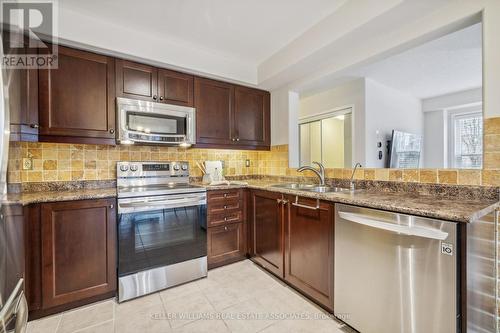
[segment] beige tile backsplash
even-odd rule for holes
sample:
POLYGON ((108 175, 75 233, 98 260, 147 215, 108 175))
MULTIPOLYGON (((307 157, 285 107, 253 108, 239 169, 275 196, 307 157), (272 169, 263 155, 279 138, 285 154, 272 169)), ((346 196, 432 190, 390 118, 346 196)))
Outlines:
MULTIPOLYGON (((297 176, 305 175, 288 166, 288 145, 273 146, 270 151, 203 149, 186 149, 173 147, 84 145, 47 143, 13 142, 10 147, 8 178, 9 183, 51 181, 90 180, 107 180, 116 178, 116 162, 121 160, 142 161, 158 161, 179 160, 188 161, 191 166, 191 174, 198 177, 201 173, 194 163, 208 160, 224 160, 226 175, 258 175, 297 176), (33 158, 33 170, 22 170, 22 158, 33 158), (245 166, 246 159, 250 159, 250 167, 245 166)), ((485 140, 484 170, 424 169, 357 169, 355 179, 451 184, 500 186, 500 117, 485 120, 485 140)), ((327 178, 349 178, 353 169, 326 169, 327 178)))

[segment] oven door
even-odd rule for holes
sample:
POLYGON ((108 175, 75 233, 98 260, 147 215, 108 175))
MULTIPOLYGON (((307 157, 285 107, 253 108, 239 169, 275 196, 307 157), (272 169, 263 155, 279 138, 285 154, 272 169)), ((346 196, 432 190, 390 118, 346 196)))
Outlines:
POLYGON ((121 142, 129 141, 136 142, 150 142, 167 144, 184 143, 195 144, 195 113, 193 108, 180 106, 121 98, 117 98, 118 118, 118 140, 121 142))
POLYGON ((190 194, 160 196, 149 198, 137 198, 119 199, 118 237, 119 258, 118 271, 120 277, 155 268, 167 266, 207 256, 206 215, 206 193, 188 193, 190 194))

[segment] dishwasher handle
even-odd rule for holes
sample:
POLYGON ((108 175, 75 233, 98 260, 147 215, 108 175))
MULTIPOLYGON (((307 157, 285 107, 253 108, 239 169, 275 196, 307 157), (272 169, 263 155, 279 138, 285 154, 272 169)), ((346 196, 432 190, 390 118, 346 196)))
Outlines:
POLYGON ((416 226, 408 226, 396 224, 392 223, 388 221, 382 221, 374 218, 368 215, 354 213, 348 212, 343 212, 339 211, 338 214, 342 219, 357 223, 363 225, 387 231, 410 236, 415 236, 432 239, 440 240, 444 240, 448 237, 448 233, 445 232, 438 229, 416 226))

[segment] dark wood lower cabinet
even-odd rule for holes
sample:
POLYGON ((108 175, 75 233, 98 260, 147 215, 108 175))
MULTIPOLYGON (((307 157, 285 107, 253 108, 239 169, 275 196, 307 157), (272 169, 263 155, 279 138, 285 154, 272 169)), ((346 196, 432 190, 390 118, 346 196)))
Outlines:
POLYGON ((274 192, 253 189, 250 193, 250 211, 249 240, 252 245, 249 249, 249 253, 253 261, 284 280, 290 285, 333 313, 334 251, 334 204, 320 201, 318 209, 316 199, 298 197, 298 203, 306 207, 295 206, 295 196, 287 196, 274 192))
MULTIPOLYGON (((116 207, 115 199, 98 199, 63 202, 45 203, 27 208, 30 214, 26 218, 25 229, 28 235, 27 240, 34 243, 27 244, 28 251, 27 256, 27 294, 31 312, 38 310, 44 314, 52 313, 51 309, 59 310, 76 306, 113 295, 116 289, 116 207)), ((35 313, 34 317, 40 316, 35 313)))
POLYGON ((252 211, 251 222, 251 228, 253 243, 251 253, 253 260, 273 273, 283 278, 284 260, 284 226, 285 212, 282 208, 281 200, 283 196, 279 193, 255 190, 251 194, 251 207, 252 211))
POLYGON ((230 262, 240 260, 245 258, 245 248, 243 223, 233 223, 227 225, 209 228, 207 233, 208 243, 208 264, 210 268, 216 267, 230 262))
POLYGON ((247 248, 246 240, 247 236, 246 207, 246 192, 240 189, 230 190, 209 191, 207 194, 208 227, 207 231, 208 245, 208 267, 209 269, 235 262, 246 258, 247 248))
POLYGON ((314 299, 333 312, 333 304, 334 236, 334 210, 332 203, 320 202, 317 206, 317 200, 308 198, 299 198, 299 203, 311 208, 299 207, 289 203, 294 202, 295 197, 287 197, 289 212, 289 218, 286 222, 285 231, 285 280, 296 288, 314 299))

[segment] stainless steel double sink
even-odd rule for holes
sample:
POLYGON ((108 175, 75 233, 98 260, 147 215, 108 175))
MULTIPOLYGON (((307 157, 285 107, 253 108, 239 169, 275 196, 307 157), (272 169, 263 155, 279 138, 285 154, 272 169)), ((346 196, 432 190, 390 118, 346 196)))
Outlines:
POLYGON ((352 190, 345 188, 337 187, 323 186, 319 186, 315 184, 290 183, 282 183, 284 184, 279 184, 271 185, 271 188, 272 187, 297 190, 321 193, 345 192, 349 192, 352 190))

